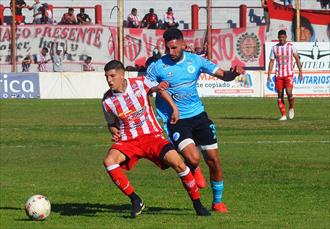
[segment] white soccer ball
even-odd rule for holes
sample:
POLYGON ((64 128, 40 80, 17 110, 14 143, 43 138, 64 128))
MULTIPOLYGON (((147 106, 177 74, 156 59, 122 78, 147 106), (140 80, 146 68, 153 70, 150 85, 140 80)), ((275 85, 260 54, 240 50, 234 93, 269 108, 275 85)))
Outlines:
POLYGON ((47 197, 46 197, 42 195, 32 195, 27 201, 25 205, 25 210, 28 217, 33 220, 40 221, 38 220, 43 220, 47 217, 48 217, 51 211, 51 206, 50 202, 47 197))

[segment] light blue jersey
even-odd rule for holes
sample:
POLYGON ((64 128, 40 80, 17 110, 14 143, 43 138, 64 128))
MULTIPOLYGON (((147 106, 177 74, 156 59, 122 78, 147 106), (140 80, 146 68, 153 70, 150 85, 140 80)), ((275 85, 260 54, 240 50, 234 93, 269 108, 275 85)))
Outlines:
MULTIPOLYGON (((197 81, 202 71, 209 74, 214 74, 218 68, 214 63, 204 58, 192 53, 184 52, 183 60, 176 62, 171 60, 169 55, 164 56, 156 62, 150 65, 147 70, 147 76, 150 80, 159 82, 166 81, 169 83, 169 87, 167 91, 172 97, 179 110, 180 115, 180 119, 190 118, 204 112, 204 107, 198 95, 197 86, 197 81)), ((165 123, 171 118, 172 110, 164 100, 157 96, 156 99, 156 108, 158 115, 162 118, 165 123)))

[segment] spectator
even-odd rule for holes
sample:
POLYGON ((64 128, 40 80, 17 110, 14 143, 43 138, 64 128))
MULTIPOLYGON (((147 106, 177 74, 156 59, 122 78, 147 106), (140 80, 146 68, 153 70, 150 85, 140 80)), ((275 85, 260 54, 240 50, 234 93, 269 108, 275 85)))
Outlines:
MULTIPOLYGON (((16 24, 20 24, 24 22, 24 17, 22 13, 22 8, 26 7, 27 6, 24 0, 15 0, 16 5, 15 9, 16 15, 16 24)), ((14 0, 11 0, 10 5, 11 9, 12 7, 12 1, 14 0)))
POLYGON ((284 6, 286 7, 293 8, 293 0, 284 0, 284 6))
POLYGON ((77 14, 77 20, 79 24, 91 24, 91 19, 88 14, 85 13, 85 8, 80 8, 80 12, 81 13, 77 14))
POLYGON ((131 13, 128 15, 127 20, 127 27, 130 28, 139 28, 140 26, 140 21, 137 15, 137 10, 136 8, 132 8, 131 13))
POLYGON ((34 0, 35 3, 31 6, 33 7, 29 7, 29 10, 33 10, 33 18, 34 18, 32 23, 35 24, 41 24, 41 20, 42 16, 41 8, 43 7, 41 3, 40 4, 40 0, 34 0))
POLYGON ((53 71, 56 72, 63 72, 63 64, 64 58, 67 53, 67 45, 65 45, 65 49, 63 51, 63 47, 58 45, 56 49, 56 52, 54 52, 54 42, 51 43, 51 48, 50 53, 51 59, 53 63, 53 71))
POLYGON ((330 0, 320 0, 320 4, 322 9, 327 9, 327 7, 330 8, 330 0))
POLYGON ((168 7, 168 9, 164 16, 164 25, 165 29, 170 28, 177 28, 179 26, 174 15, 173 11, 171 7, 168 7))
POLYGON ((92 59, 92 57, 88 56, 84 62, 83 65, 83 71, 95 71, 95 69, 92 65, 91 63, 92 59))
POLYGON ((152 56, 147 59, 145 66, 147 68, 151 63, 155 62, 159 59, 160 59, 162 55, 158 48, 154 48, 152 55, 152 56))
POLYGON ((29 72, 30 67, 32 63, 32 59, 30 55, 28 55, 23 59, 22 64, 22 72, 29 72))
POLYGON ((150 8, 149 11, 149 13, 145 15, 142 21, 143 26, 148 28, 149 29, 155 29, 157 28, 158 18, 157 14, 154 13, 154 9, 152 8, 150 8))
POLYGON ((200 56, 205 57, 206 57, 204 50, 200 47, 198 46, 197 45, 194 49, 194 53, 200 56))
POLYGON ((48 50, 45 46, 44 49, 43 47, 41 51, 37 56, 37 57, 36 61, 38 65, 38 71, 41 72, 47 72, 46 64, 51 60, 47 59, 46 59, 48 51, 48 50))
POLYGON ((41 20, 41 24, 53 24, 53 16, 52 12, 49 8, 47 3, 44 3, 40 9, 42 16, 40 20, 41 20))
POLYGON ((63 14, 62 18, 59 24, 66 24, 68 25, 77 24, 77 22, 76 18, 74 14, 74 10, 73 8, 69 8, 67 13, 63 14))

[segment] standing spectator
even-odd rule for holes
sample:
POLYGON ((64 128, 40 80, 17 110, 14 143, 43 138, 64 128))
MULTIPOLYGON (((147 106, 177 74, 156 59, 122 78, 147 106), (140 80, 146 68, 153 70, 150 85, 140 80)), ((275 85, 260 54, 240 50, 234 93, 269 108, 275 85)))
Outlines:
POLYGON ((164 16, 164 25, 165 29, 170 28, 176 28, 180 25, 176 22, 176 19, 174 15, 173 11, 171 7, 168 7, 167 11, 164 16))
POLYGON ((43 3, 41 8, 40 8, 42 15, 41 19, 39 20, 41 20, 41 24, 53 24, 53 16, 52 12, 49 8, 47 3, 43 3))
POLYGON ((77 14, 77 20, 79 24, 91 24, 91 19, 88 14, 85 13, 85 8, 80 8, 80 12, 81 13, 77 14))
POLYGON ((95 71, 95 69, 91 63, 92 59, 92 57, 88 56, 84 62, 83 65, 83 71, 95 71))
POLYGON ((47 57, 48 50, 45 46, 44 48, 42 48, 41 52, 37 55, 36 62, 38 65, 38 71, 41 72, 47 72, 46 64, 49 62, 49 59, 45 58, 47 57))
POLYGON ((147 27, 149 29, 155 29, 157 28, 158 18, 157 14, 154 13, 154 10, 155 9, 151 8, 149 9, 149 13, 145 15, 142 21, 143 27, 147 27))
POLYGON ((325 9, 330 8, 330 0, 320 0, 320 4, 322 9, 325 9))
POLYGON ((52 42, 51 47, 50 53, 51 59, 53 63, 53 71, 56 72, 63 72, 63 64, 64 58, 67 53, 67 45, 65 45, 65 49, 63 51, 63 47, 58 45, 56 48, 56 52, 54 52, 54 42, 52 42))
POLYGON ((153 50, 152 56, 147 59, 145 66, 147 68, 151 63, 155 62, 159 59, 160 59, 162 55, 159 50, 160 49, 156 48, 153 50))
POLYGON ((59 24, 66 24, 68 25, 77 24, 77 22, 76 18, 74 14, 74 10, 73 8, 69 8, 67 13, 63 14, 62 18, 59 24))
POLYGON ((28 55, 23 59, 22 64, 22 72, 29 72, 30 67, 32 63, 32 60, 31 55, 28 55))
POLYGON ((140 21, 137 15, 137 10, 136 8, 132 8, 131 13, 128 15, 127 20, 127 27, 130 28, 139 28, 140 26, 140 21))
POLYGON ((267 0, 261 0, 261 4, 263 9, 264 15, 265 23, 267 27, 266 28, 266 32, 269 32, 270 22, 269 13, 268 9, 267 0))
POLYGON ((293 0, 284 0, 284 6, 286 7, 293 8, 293 0))
POLYGON ((29 7, 30 10, 33 10, 33 18, 34 18, 32 23, 35 24, 41 24, 42 13, 41 8, 43 7, 41 3, 40 4, 40 0, 34 0, 35 3, 31 6, 33 7, 29 7))
POLYGON ((285 29, 278 32, 278 37, 279 43, 272 47, 270 55, 270 58, 268 70, 268 76, 267 81, 270 82, 271 78, 270 76, 272 72, 275 59, 276 61, 275 86, 278 94, 278 106, 282 116, 279 120, 283 121, 287 120, 286 113, 286 109, 284 101, 284 88, 288 97, 289 105, 289 119, 294 119, 294 98, 292 93, 294 77, 293 68, 293 59, 295 59, 297 66, 299 70, 299 79, 302 80, 302 70, 301 65, 298 54, 292 44, 286 41, 287 37, 285 29))
MULTIPOLYGON (((27 6, 24 0, 15 0, 16 4, 15 10, 16 14, 16 24, 18 24, 18 25, 24 22, 24 17, 22 13, 22 8, 28 7, 27 6)), ((12 1, 14 0, 11 0, 10 5, 11 9, 12 7, 12 1)))

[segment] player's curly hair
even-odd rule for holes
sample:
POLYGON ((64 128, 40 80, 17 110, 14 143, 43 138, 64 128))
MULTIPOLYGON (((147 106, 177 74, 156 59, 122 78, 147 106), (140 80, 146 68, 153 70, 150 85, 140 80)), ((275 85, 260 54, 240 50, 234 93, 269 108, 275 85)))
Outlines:
POLYGON ((183 35, 181 31, 179 29, 175 28, 170 28, 168 29, 164 32, 163 37, 166 43, 167 42, 173 40, 183 40, 183 35))
POLYGON ((116 70, 123 70, 123 71, 125 70, 124 66, 120 61, 116 60, 113 60, 109 62, 105 65, 104 70, 105 72, 109 70, 115 69, 116 70))

